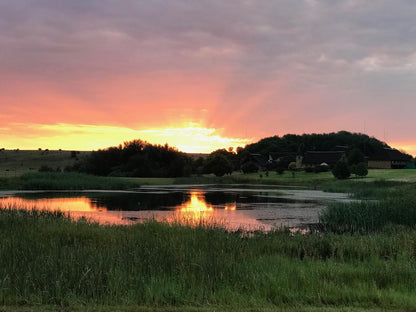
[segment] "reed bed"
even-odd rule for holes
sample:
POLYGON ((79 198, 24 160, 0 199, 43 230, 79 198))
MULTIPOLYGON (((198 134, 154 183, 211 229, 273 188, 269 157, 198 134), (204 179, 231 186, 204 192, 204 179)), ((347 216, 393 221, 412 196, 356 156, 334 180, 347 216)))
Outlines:
POLYGON ((416 305, 414 293, 416 289, 416 230, 408 227, 390 227, 377 233, 363 234, 310 233, 306 235, 294 234, 287 230, 281 230, 268 233, 258 232, 247 233, 243 231, 229 232, 215 226, 209 227, 205 225, 193 227, 151 221, 131 226, 103 226, 83 220, 73 221, 64 213, 32 210, 26 211, 8 208, 0 209, 0 305, 37 304, 70 306, 79 305, 136 306, 213 306, 254 308, 286 305, 291 306, 346 306, 410 308, 416 305))
POLYGON ((356 190, 352 189, 352 196, 356 198, 366 199, 370 198, 370 200, 363 200, 350 203, 334 203, 329 205, 320 215, 320 221, 326 230, 340 232, 369 232, 380 231, 389 226, 398 225, 409 227, 416 227, 416 191, 415 184, 390 181, 375 181, 369 184, 361 184, 356 190))
MULTIPOLYGON (((139 187, 141 183, 130 179, 119 178, 115 177, 102 177, 79 173, 71 172, 34 172, 32 173, 26 173, 17 178, 10 178, 4 182, 3 188, 12 189, 35 190, 76 190, 91 189, 118 190, 139 187)), ((0 180, 0 187, 2 186, 0 180)))

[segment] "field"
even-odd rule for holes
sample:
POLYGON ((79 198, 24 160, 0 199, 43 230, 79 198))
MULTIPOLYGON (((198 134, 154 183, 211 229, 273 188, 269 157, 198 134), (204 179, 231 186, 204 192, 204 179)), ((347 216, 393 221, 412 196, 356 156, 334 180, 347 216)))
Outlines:
POLYGON ((74 156, 72 151, 57 151, 39 150, 35 151, 15 150, 0 150, 0 177, 16 177, 28 172, 38 171, 43 166, 47 166, 55 170, 58 169, 62 170, 67 166, 73 165, 77 158, 83 157, 90 152, 77 152, 74 156))
POLYGON ((53 189, 57 190, 104 189, 124 189, 135 188, 145 185, 192 184, 259 184, 282 185, 310 188, 311 189, 321 189, 332 192, 365 193, 374 192, 382 182, 398 185, 416 182, 416 170, 408 169, 404 169, 400 170, 396 169, 384 170, 372 169, 366 178, 351 178, 344 181, 336 180, 330 172, 314 173, 296 172, 294 177, 291 172, 286 172, 281 175, 271 171, 267 177, 265 174, 246 174, 236 173, 222 177, 216 177, 212 175, 197 176, 178 178, 141 178, 119 177, 99 177, 85 174, 61 172, 38 172, 33 170, 22 172, 18 176, 0 177, 0 189, 23 189, 48 190, 53 189), (363 183, 366 187, 362 187, 363 183))

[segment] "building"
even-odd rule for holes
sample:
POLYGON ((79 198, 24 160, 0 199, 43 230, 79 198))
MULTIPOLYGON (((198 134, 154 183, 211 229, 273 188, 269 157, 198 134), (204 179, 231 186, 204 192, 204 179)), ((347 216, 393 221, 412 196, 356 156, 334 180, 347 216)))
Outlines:
POLYGON ((338 161, 346 159, 346 151, 306 151, 303 156, 298 155, 296 159, 297 168, 314 167, 322 165, 326 165, 331 167, 337 163, 338 161))
POLYGON ((368 157, 368 168, 377 169, 399 169, 406 168, 406 166, 411 160, 411 156, 401 152, 396 149, 388 148, 384 148, 384 149, 376 152, 368 157))

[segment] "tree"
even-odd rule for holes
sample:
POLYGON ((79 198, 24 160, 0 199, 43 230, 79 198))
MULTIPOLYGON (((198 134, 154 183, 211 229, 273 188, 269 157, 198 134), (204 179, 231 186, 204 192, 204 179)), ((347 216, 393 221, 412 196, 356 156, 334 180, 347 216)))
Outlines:
POLYGON ((205 170, 203 170, 207 173, 212 173, 219 177, 224 175, 227 174, 231 174, 233 169, 233 167, 231 163, 224 155, 217 153, 217 154, 210 156, 207 160, 205 166, 205 170))
POLYGON ((363 154, 358 148, 355 148, 349 153, 348 158, 348 164, 351 165, 356 165, 360 163, 364 163, 365 162, 365 158, 363 154))
MULTIPOLYGON (((167 145, 153 145, 144 141, 138 140, 134 140, 115 147, 112 147, 102 150, 95 151, 75 163, 73 167, 68 169, 97 175, 101 175, 143 177, 170 177, 187 176, 191 174, 192 166, 192 161, 190 157, 184 153, 179 152, 178 150, 167 145)), ((70 154, 76 155, 75 151, 70 154)))
POLYGON ((257 165, 252 161, 248 161, 241 165, 241 169, 243 172, 244 173, 253 173, 258 171, 259 169, 257 165))
POLYGON ((350 178, 350 170, 347 163, 344 161, 338 161, 332 170, 333 175, 338 179, 347 179, 349 176, 350 178))

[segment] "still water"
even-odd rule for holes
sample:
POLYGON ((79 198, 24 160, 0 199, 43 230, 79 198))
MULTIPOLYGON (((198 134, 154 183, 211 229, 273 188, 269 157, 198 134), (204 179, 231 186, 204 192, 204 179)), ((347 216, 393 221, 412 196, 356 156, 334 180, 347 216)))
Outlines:
POLYGON ((132 191, 100 191, 66 192, 29 192, 11 193, 3 192, 0 196, 0 207, 9 207, 21 209, 30 209, 59 210, 69 213, 72 218, 76 219, 83 218, 103 224, 118 224, 129 225, 151 219, 168 222, 176 222, 193 225, 202 224, 214 224, 222 226, 230 230, 244 229, 251 230, 261 229, 267 231, 280 226, 296 227, 317 222, 320 210, 332 201, 344 201, 349 199, 345 194, 326 193, 319 191, 279 189, 275 187, 263 186, 226 186, 169 186, 145 187, 132 191))

